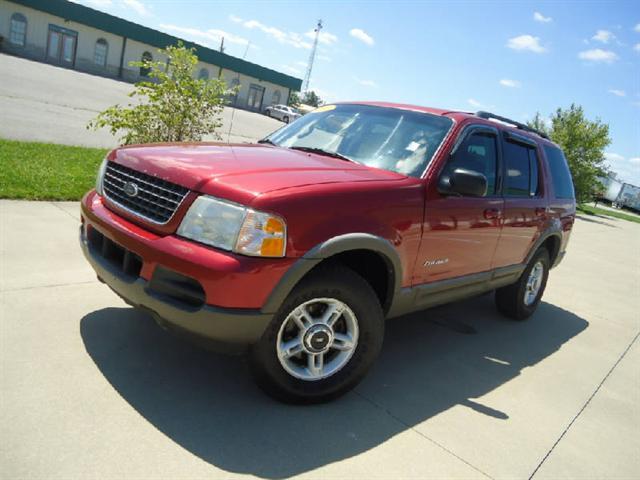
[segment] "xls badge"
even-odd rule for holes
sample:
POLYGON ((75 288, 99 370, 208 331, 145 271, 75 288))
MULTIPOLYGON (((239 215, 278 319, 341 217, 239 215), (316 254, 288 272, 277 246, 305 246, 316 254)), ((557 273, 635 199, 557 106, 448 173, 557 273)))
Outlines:
POLYGON ((447 258, 442 258, 440 259, 426 260, 424 263, 424 267, 431 267, 441 265, 448 263, 449 259, 447 258))

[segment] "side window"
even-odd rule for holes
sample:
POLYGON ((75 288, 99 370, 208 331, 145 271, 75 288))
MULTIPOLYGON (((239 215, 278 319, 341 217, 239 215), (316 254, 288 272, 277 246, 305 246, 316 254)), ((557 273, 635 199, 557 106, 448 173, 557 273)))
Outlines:
POLYGON ((506 196, 527 197, 535 196, 538 192, 538 162, 535 148, 508 140, 503 142, 503 153, 505 161, 505 185, 504 192, 506 196))
POLYGON ((281 93, 279 90, 275 90, 273 93, 272 98, 272 104, 279 104, 281 100, 281 93))
POLYGON ((546 155, 550 173, 554 191, 556 198, 565 199, 574 199, 575 197, 572 179, 570 171, 563 153, 559 148, 546 145, 545 144, 544 149, 546 155))
POLYGON ((201 80, 208 80, 209 78, 209 73, 207 69, 205 68, 201 68, 198 75, 198 79, 201 80))
POLYGON ((496 191, 497 171, 497 140, 496 135, 488 131, 474 131, 467 135, 445 167, 444 174, 449 176, 456 168, 461 168, 478 172, 483 174, 487 179, 487 196, 493 195, 496 191))
POLYGON ((15 13, 11 16, 10 25, 10 29, 9 40, 11 44, 23 47, 25 46, 26 40, 27 21, 25 16, 19 13, 15 13))

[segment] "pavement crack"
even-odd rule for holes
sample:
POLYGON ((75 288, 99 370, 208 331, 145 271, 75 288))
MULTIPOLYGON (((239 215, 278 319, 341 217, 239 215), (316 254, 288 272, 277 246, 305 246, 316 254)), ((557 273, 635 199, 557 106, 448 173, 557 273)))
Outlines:
POLYGON ((97 278, 96 280, 85 281, 79 282, 74 282, 55 284, 40 285, 25 287, 14 288, 14 289, 1 290, 0 293, 9 293, 42 288, 49 288, 69 286, 90 284, 98 282, 97 278))
POLYGON ((374 401, 361 394, 356 390, 352 390, 355 394, 375 407, 383 411, 392 418, 407 428, 456 458, 484 476, 492 480, 495 480, 492 476, 483 471, 440 443, 419 431, 398 417, 386 408, 374 401))
POLYGON ((63 208, 60 206, 54 201, 50 201, 49 203, 66 214, 73 219, 76 223, 80 221, 80 220, 68 211, 63 208))
POLYGON ((531 480, 536 474, 541 467, 572 426, 589 404, 615 369, 619 364, 640 336, 640 331, 639 331, 601 381, 584 404, 548 451, 528 478, 531 480))

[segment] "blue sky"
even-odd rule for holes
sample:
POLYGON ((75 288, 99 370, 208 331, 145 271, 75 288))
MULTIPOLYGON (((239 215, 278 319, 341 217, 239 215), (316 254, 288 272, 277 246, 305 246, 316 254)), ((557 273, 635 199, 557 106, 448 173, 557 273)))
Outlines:
POLYGON ((150 0, 78 0, 82 4, 212 47, 218 48, 221 36, 225 37, 226 54, 242 57, 248 45, 247 60, 302 78, 308 61, 315 23, 321 18, 324 24, 310 86, 326 101, 351 100, 384 100, 471 111, 488 110, 522 121, 529 119, 538 111, 546 115, 573 102, 583 106, 589 118, 599 118, 610 125, 612 144, 606 149, 610 166, 625 180, 640 186, 640 5, 636 2, 568 2, 385 1, 327 1, 323 2, 150 0))

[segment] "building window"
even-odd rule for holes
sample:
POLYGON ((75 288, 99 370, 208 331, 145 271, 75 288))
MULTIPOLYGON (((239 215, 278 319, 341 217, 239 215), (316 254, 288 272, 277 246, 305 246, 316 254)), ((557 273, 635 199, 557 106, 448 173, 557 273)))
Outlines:
MULTIPOLYGON (((147 51, 146 51, 142 54, 141 58, 141 62, 149 62, 153 61, 153 58, 151 53, 147 51)), ((146 77, 148 76, 150 72, 150 68, 143 66, 140 67, 140 72, 139 72, 141 77, 146 77)))
POLYGON ((272 104, 279 104, 281 101, 281 92, 278 90, 277 90, 273 92, 272 99, 272 104))
POLYGON ((26 40, 27 21, 25 16, 19 13, 15 13, 11 16, 10 25, 10 31, 9 40, 11 44, 19 46, 25 46, 26 40))
POLYGON ((209 78, 209 73, 207 69, 206 68, 202 68, 199 72, 198 77, 198 79, 203 80, 208 80, 209 78))
POLYGON ((106 67, 107 61, 108 48, 108 44, 106 40, 101 38, 102 39, 98 39, 95 45, 94 60, 95 64, 102 67, 106 67))

